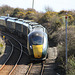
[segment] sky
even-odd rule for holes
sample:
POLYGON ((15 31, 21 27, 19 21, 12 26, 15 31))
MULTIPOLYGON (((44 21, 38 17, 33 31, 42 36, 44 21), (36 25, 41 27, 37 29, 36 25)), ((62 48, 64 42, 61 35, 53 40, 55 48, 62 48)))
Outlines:
MULTIPOLYGON (((34 0, 34 8, 35 10, 41 12, 45 12, 45 7, 49 7, 53 9, 54 11, 58 12, 62 10, 75 10, 75 0, 34 0)), ((32 2, 33 0, 0 0, 0 6, 5 5, 7 5, 15 8, 19 7, 20 8, 27 9, 28 8, 32 8, 32 2)))

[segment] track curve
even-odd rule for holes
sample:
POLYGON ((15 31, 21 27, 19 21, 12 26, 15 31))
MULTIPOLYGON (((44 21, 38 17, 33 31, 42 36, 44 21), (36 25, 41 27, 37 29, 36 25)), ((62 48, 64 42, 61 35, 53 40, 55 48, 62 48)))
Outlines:
POLYGON ((16 67, 22 55, 22 44, 14 38, 11 36, 7 34, 2 32, 2 34, 8 35, 7 36, 12 38, 13 39, 17 42, 19 43, 20 49, 21 50, 16 49, 14 46, 14 44, 12 44, 12 48, 13 46, 12 50, 14 47, 13 53, 11 52, 10 56, 8 58, 5 62, 3 66, 1 67, 0 71, 0 75, 11 75, 14 70, 16 67), (13 59, 14 61, 12 61, 13 59), (11 54, 12 54, 12 55, 11 56, 11 54), (16 56, 16 57, 15 58, 15 56, 16 56), (14 60, 14 59, 15 59, 16 60, 14 60), (10 64, 10 65, 9 66, 9 64, 10 64), (12 66, 12 64, 13 64, 13 65, 12 66))

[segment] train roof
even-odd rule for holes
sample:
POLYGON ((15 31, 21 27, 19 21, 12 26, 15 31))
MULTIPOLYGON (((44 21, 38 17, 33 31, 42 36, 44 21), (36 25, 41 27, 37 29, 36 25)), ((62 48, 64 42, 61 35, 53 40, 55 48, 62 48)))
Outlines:
POLYGON ((4 18, 8 18, 8 16, 0 16, 0 17, 4 18))
POLYGON ((14 17, 9 17, 9 19, 16 20, 18 20, 18 18, 14 17))
POLYGON ((41 25, 40 24, 36 25, 29 25, 30 32, 35 31, 40 31, 45 32, 45 28, 41 25))
POLYGON ((14 17, 13 18, 11 17, 6 20, 9 21, 15 22, 15 21, 19 19, 14 17))
POLYGON ((31 22, 28 24, 34 26, 32 25, 37 25, 39 24, 35 22, 31 22))
POLYGON ((18 19, 18 21, 22 21, 23 23, 23 19, 18 19))
POLYGON ((23 20, 23 22, 28 23, 32 22, 29 20, 23 20))
POLYGON ((14 21, 19 24, 23 24, 23 22, 18 20, 14 21))
POLYGON ((29 24, 25 23, 23 23, 23 25, 29 28, 29 24))
POLYGON ((0 16, 0 19, 4 20, 9 18, 10 17, 4 16, 0 16))
POLYGON ((33 25, 29 25, 30 32, 35 31, 41 31, 47 33, 47 31, 45 27, 44 27, 40 24, 37 24, 33 25))
POLYGON ((2 20, 8 19, 17 20, 19 18, 12 17, 4 16, 0 16, 0 19, 4 19, 2 20))
POLYGON ((42 25, 35 22, 32 21, 34 20, 27 20, 19 19, 14 17, 4 16, 0 16, 1 21, 2 20, 6 20, 12 22, 14 22, 20 24, 29 28, 30 32, 35 31, 42 31, 46 33, 47 33, 46 27, 45 29, 42 25))

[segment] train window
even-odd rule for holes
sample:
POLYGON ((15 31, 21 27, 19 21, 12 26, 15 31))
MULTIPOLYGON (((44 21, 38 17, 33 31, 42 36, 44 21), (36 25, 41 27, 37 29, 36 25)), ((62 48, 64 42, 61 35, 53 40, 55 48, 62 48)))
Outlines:
POLYGON ((34 45, 39 45, 43 44, 43 37, 39 36, 33 36, 31 40, 34 45))
POLYGON ((29 39, 28 37, 29 41, 29 45, 42 45, 44 41, 44 36, 43 32, 39 31, 37 31, 33 32, 35 31, 31 32, 29 35, 29 39))

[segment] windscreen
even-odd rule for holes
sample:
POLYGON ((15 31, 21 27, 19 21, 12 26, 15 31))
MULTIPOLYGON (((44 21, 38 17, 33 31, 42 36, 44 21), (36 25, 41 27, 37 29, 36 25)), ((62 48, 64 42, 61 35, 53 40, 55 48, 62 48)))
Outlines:
POLYGON ((43 37, 39 36, 33 36, 31 40, 34 45, 39 45, 43 44, 43 37))
POLYGON ((30 35, 29 40, 30 45, 42 45, 43 43, 43 34, 41 33, 32 33, 34 34, 30 35))

